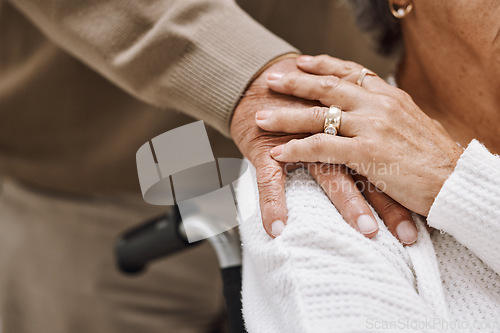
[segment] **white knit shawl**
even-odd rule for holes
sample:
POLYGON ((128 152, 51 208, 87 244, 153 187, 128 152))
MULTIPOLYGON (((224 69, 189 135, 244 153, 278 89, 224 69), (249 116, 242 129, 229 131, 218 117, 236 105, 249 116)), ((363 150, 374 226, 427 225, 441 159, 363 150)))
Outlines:
MULTIPOLYGON (((299 332, 304 333, 341 332, 446 332, 500 332, 500 202, 500 157, 492 155, 478 141, 472 141, 461 157, 454 172, 448 179, 434 202, 427 220, 429 225, 440 230, 429 233, 422 218, 414 215, 419 231, 418 243, 404 248, 390 233, 375 213, 380 225, 380 232, 373 240, 367 239, 346 223, 325 194, 308 173, 300 170, 289 176, 286 186, 287 205, 289 210, 288 223, 282 235, 273 241, 263 230, 259 209, 240 225, 244 253, 243 274, 243 313, 249 333, 299 332)), ((255 203, 257 192, 248 190, 256 186, 241 184, 236 189, 239 205, 255 203)))

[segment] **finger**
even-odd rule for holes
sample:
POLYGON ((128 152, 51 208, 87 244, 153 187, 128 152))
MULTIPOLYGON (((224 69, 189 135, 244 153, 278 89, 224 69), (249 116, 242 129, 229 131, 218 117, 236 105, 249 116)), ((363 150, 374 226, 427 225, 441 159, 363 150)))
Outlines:
POLYGON ((287 214, 285 190, 285 186, 286 176, 281 165, 266 154, 256 161, 255 165, 256 171, 256 177, 259 195, 259 200, 263 225, 267 233, 273 238, 279 236, 282 232, 285 226, 287 219, 287 214))
POLYGON ((308 163, 300 162, 296 163, 284 163, 283 166, 284 170, 287 175, 291 172, 297 169, 302 169, 306 168, 308 163))
POLYGON ((297 139, 291 140, 287 143, 271 149, 271 156, 276 160, 282 162, 320 162, 334 164, 346 164, 348 167, 351 161, 359 163, 359 157, 363 156, 356 139, 339 136, 335 136, 321 133, 317 134, 301 139, 297 139))
POLYGON ((365 199, 357 187, 352 177, 345 166, 320 163, 308 163, 308 169, 310 173, 321 186, 334 205, 347 223, 367 237, 372 239, 378 232, 378 225, 365 199))
POLYGON ((321 76, 308 74, 297 71, 298 72, 290 72, 285 74, 271 73, 267 76, 267 83, 269 88, 277 92, 310 100, 316 100, 327 106, 334 105, 340 105, 343 110, 353 110, 369 102, 372 98, 371 93, 367 90, 362 88, 357 85, 334 76, 321 76))
POLYGON ((417 240, 418 234, 416 227, 409 210, 408 210, 369 182, 364 177, 356 176, 356 181, 364 196, 377 212, 380 217, 394 236, 404 245, 411 245, 417 240))
MULTIPOLYGON (((329 108, 316 106, 309 108, 283 108, 279 109, 258 111, 256 114, 256 124, 263 130, 272 132, 295 133, 323 133, 326 114, 329 108)), ((343 136, 352 137, 357 134, 357 126, 367 118, 352 112, 343 112, 339 129, 339 134, 343 136)))
MULTIPOLYGON (((318 56, 301 56, 297 58, 297 64, 299 68, 308 73, 319 75, 332 75, 356 84, 362 69, 365 67, 352 61, 346 61, 326 55, 320 55, 318 56)), ((368 89, 369 91, 383 93, 387 91, 388 87, 391 87, 385 81, 378 76, 374 75, 368 75, 363 79, 362 87, 368 89)))

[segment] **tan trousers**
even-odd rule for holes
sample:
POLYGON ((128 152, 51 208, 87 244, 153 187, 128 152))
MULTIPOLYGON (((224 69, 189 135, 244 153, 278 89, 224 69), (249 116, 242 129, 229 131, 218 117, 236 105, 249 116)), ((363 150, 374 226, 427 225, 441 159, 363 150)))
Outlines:
POLYGON ((127 198, 65 197, 46 193, 11 182, 5 182, 0 199, 0 313, 1 333, 107 333, 222 332, 225 318, 220 278, 215 254, 207 243, 153 264, 144 275, 131 278, 119 274, 115 268, 113 253, 113 244, 117 235, 124 229, 161 212, 161 207, 152 207, 143 202, 141 198, 127 198))

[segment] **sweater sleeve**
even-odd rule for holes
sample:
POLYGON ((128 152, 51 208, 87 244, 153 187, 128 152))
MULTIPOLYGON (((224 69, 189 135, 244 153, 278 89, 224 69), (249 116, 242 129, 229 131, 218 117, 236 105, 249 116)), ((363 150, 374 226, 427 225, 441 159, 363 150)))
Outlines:
POLYGON ((77 58, 138 99, 158 107, 175 109, 205 121, 229 137, 229 124, 232 113, 242 94, 256 73, 271 60, 281 55, 296 51, 293 47, 274 35, 256 22, 231 0, 112 0, 92 1, 48 0, 44 1, 28 0, 9 0, 49 38, 63 49, 77 58))
POLYGON ((492 154, 481 144, 477 141, 473 140, 460 158, 454 171, 446 181, 435 200, 428 216, 428 224, 451 235, 476 255, 486 264, 490 266, 496 273, 500 274, 500 157, 492 154))

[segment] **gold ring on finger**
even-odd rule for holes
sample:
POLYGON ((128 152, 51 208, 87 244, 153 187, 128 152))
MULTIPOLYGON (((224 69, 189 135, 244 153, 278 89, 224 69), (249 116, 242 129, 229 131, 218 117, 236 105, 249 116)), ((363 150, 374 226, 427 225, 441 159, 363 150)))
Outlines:
POLYGON ((340 123, 341 123, 342 111, 341 107, 333 105, 334 106, 330 106, 326 113, 326 115, 324 123, 324 133, 327 134, 332 135, 336 135, 339 133, 340 123))
POLYGON ((367 75, 376 76, 376 74, 370 70, 366 68, 364 68, 361 70, 356 83, 358 86, 362 86, 364 80, 367 75))

